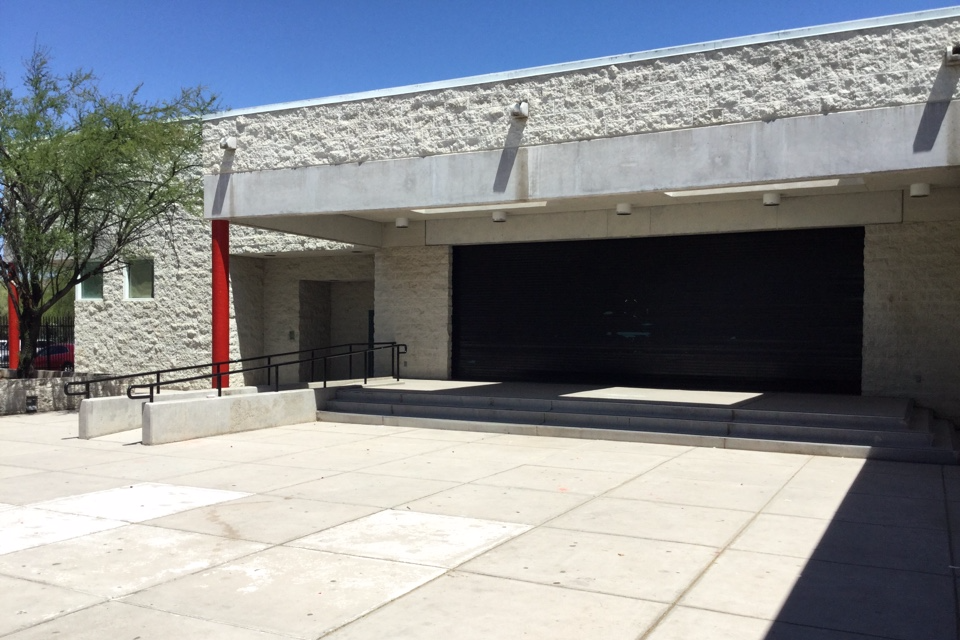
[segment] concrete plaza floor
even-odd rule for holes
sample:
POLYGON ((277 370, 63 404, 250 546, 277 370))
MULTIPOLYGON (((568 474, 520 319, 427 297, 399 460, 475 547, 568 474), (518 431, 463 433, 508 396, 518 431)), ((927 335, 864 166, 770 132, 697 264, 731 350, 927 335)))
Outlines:
POLYGON ((697 640, 812 639, 822 640, 957 639, 957 557, 960 552, 960 474, 958 468, 716 449, 331 423, 312 423, 151 447, 139 445, 139 431, 88 441, 78 440, 76 413, 0 417, 0 638, 183 638, 478 639, 501 638, 697 640))

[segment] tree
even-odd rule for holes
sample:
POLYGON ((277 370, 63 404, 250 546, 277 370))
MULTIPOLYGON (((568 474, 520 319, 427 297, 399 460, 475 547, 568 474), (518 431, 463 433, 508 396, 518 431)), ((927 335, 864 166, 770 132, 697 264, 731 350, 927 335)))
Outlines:
POLYGON ((37 48, 24 66, 23 91, 16 95, 0 73, 0 229, 4 251, 0 261, 0 277, 8 291, 14 286, 19 293, 18 314, 22 340, 18 374, 22 378, 34 375, 33 362, 43 314, 89 277, 120 268, 130 252, 185 212, 198 214, 202 201, 200 161, 201 116, 214 108, 214 99, 202 88, 184 89, 173 101, 140 102, 137 88, 126 96, 102 94, 93 74, 79 70, 64 77, 53 74, 48 51, 37 48))

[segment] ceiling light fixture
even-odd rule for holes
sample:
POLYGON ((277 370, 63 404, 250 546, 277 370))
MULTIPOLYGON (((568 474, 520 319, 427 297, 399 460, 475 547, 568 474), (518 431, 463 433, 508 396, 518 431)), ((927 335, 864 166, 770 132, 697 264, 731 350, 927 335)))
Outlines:
POLYGON ((492 218, 493 222, 497 223, 501 223, 507 220, 507 211, 494 211, 492 214, 492 218))
POLYGON ((763 194, 762 201, 764 206, 779 206, 781 202, 781 197, 779 193, 775 192, 768 192, 763 194))
POLYGON ((632 211, 632 207, 630 203, 618 203, 616 206, 616 214, 619 216, 624 216, 631 215, 632 211))
POLYGON ((795 190, 861 185, 863 184, 863 178, 835 178, 826 179, 767 184, 744 185, 725 187, 721 187, 663 192, 667 196, 675 198, 722 195, 763 192, 777 192, 795 190))
POLYGON ((928 197, 931 191, 931 187, 929 183, 914 183, 910 185, 909 194, 911 198, 917 198, 928 197))
POLYGON ((459 213, 512 210, 543 207, 547 205, 547 201, 530 201, 526 202, 504 203, 486 205, 471 205, 444 207, 411 209, 412 212, 423 214, 436 214, 459 213))
POLYGON ((405 217, 398 217, 395 221, 395 227, 401 229, 409 227, 409 219, 405 217))

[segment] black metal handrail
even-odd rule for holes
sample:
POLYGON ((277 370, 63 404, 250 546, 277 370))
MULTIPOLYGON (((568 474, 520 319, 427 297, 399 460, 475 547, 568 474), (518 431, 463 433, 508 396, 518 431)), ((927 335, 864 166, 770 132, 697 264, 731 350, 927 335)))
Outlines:
POLYGON ((215 380, 218 396, 222 395, 222 377, 250 371, 267 370, 267 385, 273 384, 279 391, 279 367, 311 362, 311 378, 315 378, 315 362, 319 360, 324 362, 324 388, 327 383, 328 359, 348 358, 348 377, 353 379, 353 357, 363 354, 365 384, 373 368, 372 357, 375 352, 389 349, 391 353, 391 376, 399 380, 399 356, 407 353, 407 345, 393 342, 375 342, 371 343, 351 343, 228 360, 145 372, 70 382, 64 385, 64 395, 91 397, 91 385, 100 383, 148 377, 155 377, 155 382, 129 385, 127 389, 127 396, 134 399, 148 398, 152 402, 155 393, 159 393, 162 386, 204 379, 215 380), (211 372, 197 375, 165 380, 161 377, 165 374, 211 368, 211 372), (246 363, 265 359, 267 364, 230 370, 231 365, 246 363), (348 349, 344 353, 321 355, 317 353, 338 349, 348 349), (302 356, 297 359, 274 362, 276 358, 287 358, 292 356, 302 356), (135 395, 136 389, 149 389, 149 394, 135 395), (311 354, 305 359, 302 354, 311 354))

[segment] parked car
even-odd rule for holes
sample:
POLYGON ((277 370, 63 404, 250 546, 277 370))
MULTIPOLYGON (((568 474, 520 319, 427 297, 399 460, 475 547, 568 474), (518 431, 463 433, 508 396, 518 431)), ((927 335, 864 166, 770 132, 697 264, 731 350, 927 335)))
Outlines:
POLYGON ((74 368, 74 345, 71 343, 49 345, 37 350, 34 362, 37 369, 42 369, 59 370, 65 372, 73 372, 74 368))

